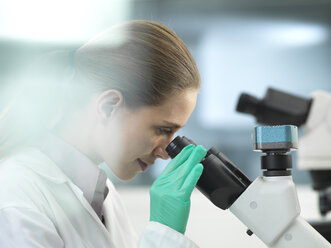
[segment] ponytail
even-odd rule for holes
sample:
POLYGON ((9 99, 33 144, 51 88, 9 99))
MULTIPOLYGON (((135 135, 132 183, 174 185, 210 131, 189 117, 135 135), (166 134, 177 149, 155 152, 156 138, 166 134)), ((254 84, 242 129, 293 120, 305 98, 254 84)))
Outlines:
POLYGON ((30 144, 41 134, 46 130, 52 128, 61 117, 61 112, 66 104, 65 100, 66 86, 69 82, 70 77, 73 72, 72 60, 73 54, 67 51, 59 51, 47 54, 41 57, 24 75, 23 81, 15 91, 15 93, 0 115, 0 160, 10 155, 20 149, 30 144))

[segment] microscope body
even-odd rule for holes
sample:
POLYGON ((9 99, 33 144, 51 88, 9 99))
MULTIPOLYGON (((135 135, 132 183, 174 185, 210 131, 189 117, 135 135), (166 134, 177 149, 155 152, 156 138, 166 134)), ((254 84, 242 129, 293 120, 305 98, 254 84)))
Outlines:
POLYGON ((232 205, 229 209, 237 218, 249 228, 248 233, 254 233, 260 239, 270 248, 326 248, 331 246, 319 233, 300 216, 300 206, 298 200, 296 189, 291 176, 267 177, 261 176, 254 181, 232 205))
POLYGON ((249 228, 248 234, 254 233, 258 237, 270 248, 309 248, 318 247, 322 248, 331 247, 327 240, 310 225, 300 216, 300 207, 294 183, 291 176, 292 158, 290 151, 298 147, 297 126, 287 126, 265 126, 255 127, 253 135, 255 151, 260 151, 265 154, 261 159, 261 168, 263 171, 263 176, 258 177, 239 197, 229 208, 231 212, 249 228))
MULTIPOLYGON (((254 142, 254 150, 263 152, 265 155, 261 157, 261 168, 264 174, 252 182, 234 165, 221 153, 212 148, 208 151, 206 156, 201 162, 204 167, 204 170, 196 186, 213 204, 222 209, 228 209, 243 223, 248 227, 247 235, 254 234, 266 244, 269 248, 331 248, 331 244, 318 232, 300 216, 300 207, 294 183, 291 176, 292 158, 289 152, 293 149, 297 149, 297 126, 264 126, 256 127, 253 134, 254 142)), ((179 153, 182 148, 189 144, 195 143, 187 138, 178 136, 166 149, 170 157, 173 158, 179 153)))
POLYGON ((308 117, 306 121, 302 126, 303 134, 300 138, 298 154, 298 167, 303 170, 331 170, 331 94, 327 92, 321 91, 317 91, 312 93, 311 97, 312 101, 310 108, 308 117))
MULTIPOLYGON (((303 131, 300 139, 297 159, 298 159, 297 167, 302 170, 308 170, 311 178, 313 189, 319 191, 319 202, 320 212, 324 217, 331 208, 331 115, 331 93, 323 91, 316 91, 311 94, 311 98, 307 99, 270 88, 269 87, 263 99, 258 99, 253 96, 243 93, 240 97, 237 106, 237 111, 253 115, 259 123, 270 125, 283 125, 287 124, 299 126, 303 131)), ((331 223, 325 223, 324 221, 319 223, 315 221, 314 226, 331 242, 331 223)))
POLYGON ((331 93, 324 91, 316 91, 311 94, 311 99, 306 99, 270 88, 269 87, 263 99, 258 99, 248 94, 242 93, 238 101, 236 111, 253 115, 258 123, 268 125, 295 125, 302 128, 303 132, 300 138, 298 154, 298 168, 305 170, 331 170, 331 93))
MULTIPOLYGON (((298 154, 298 168, 302 170, 308 170, 312 179, 312 187, 319 192, 319 209, 323 217, 331 210, 331 94, 323 91, 316 91, 311 94, 312 102, 307 120, 302 127, 303 131, 303 134, 300 139, 298 154)), ((322 221, 322 222, 314 221, 313 225, 331 241, 331 222, 322 221)))

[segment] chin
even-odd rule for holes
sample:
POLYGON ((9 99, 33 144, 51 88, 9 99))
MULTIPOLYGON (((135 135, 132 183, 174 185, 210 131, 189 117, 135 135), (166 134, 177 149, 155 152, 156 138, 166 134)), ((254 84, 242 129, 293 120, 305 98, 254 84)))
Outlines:
POLYGON ((116 176, 117 177, 121 180, 123 181, 127 181, 132 179, 137 176, 138 172, 139 171, 119 171, 118 173, 114 172, 114 173, 116 176))
POLYGON ((132 164, 127 164, 125 165, 123 164, 119 166, 110 167, 108 163, 107 164, 109 168, 115 176, 119 179, 123 181, 127 181, 132 179, 137 175, 139 171, 131 170, 137 166, 132 166, 132 164), (126 170, 123 169, 125 168, 126 170))
POLYGON ((127 175, 119 176, 115 175, 121 180, 124 181, 128 181, 134 178, 137 174, 133 174, 135 175, 127 175))

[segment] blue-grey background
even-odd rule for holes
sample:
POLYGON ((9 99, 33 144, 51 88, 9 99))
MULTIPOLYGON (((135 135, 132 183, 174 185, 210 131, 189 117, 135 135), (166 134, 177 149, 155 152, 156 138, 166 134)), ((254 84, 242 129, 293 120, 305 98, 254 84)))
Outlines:
MULTIPOLYGON (((260 175, 259 154, 252 151, 251 132, 255 124, 253 117, 240 114, 234 111, 240 92, 246 92, 262 98, 267 88, 271 87, 308 98, 311 92, 318 89, 331 91, 331 1, 311 0, 264 1, 260 0, 150 0, 106 0, 84 1, 70 0, 48 1, 34 0, 30 1, 8 0, 0 0, 0 105, 4 107, 11 97, 11 86, 15 85, 17 77, 23 69, 43 52, 59 49, 75 49, 99 32, 118 22, 134 19, 147 19, 161 22, 175 31, 186 43, 196 60, 201 73, 202 85, 196 108, 187 124, 178 134, 186 136, 208 148, 213 146, 224 153, 252 179, 260 175)), ((117 185, 147 185, 152 183, 168 161, 158 161, 153 167, 130 182, 122 182, 113 177, 108 169, 108 174, 117 185)), ((297 170, 295 165, 293 175, 295 183, 309 183, 308 172, 297 170)))

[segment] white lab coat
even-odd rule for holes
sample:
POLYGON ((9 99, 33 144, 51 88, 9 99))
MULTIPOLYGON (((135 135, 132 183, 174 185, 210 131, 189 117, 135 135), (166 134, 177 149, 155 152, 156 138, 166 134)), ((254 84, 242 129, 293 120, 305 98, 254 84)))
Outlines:
POLYGON ((183 235, 168 227, 155 222, 149 222, 138 244, 138 238, 128 217, 124 206, 113 184, 108 179, 107 184, 109 192, 103 206, 106 228, 102 223, 93 209, 84 197, 82 192, 46 155, 37 149, 31 147, 11 157, 0 164, 0 248, 35 248, 39 247, 56 248, 60 247, 71 248, 131 248, 135 247, 144 248, 196 248, 197 246, 183 235))

